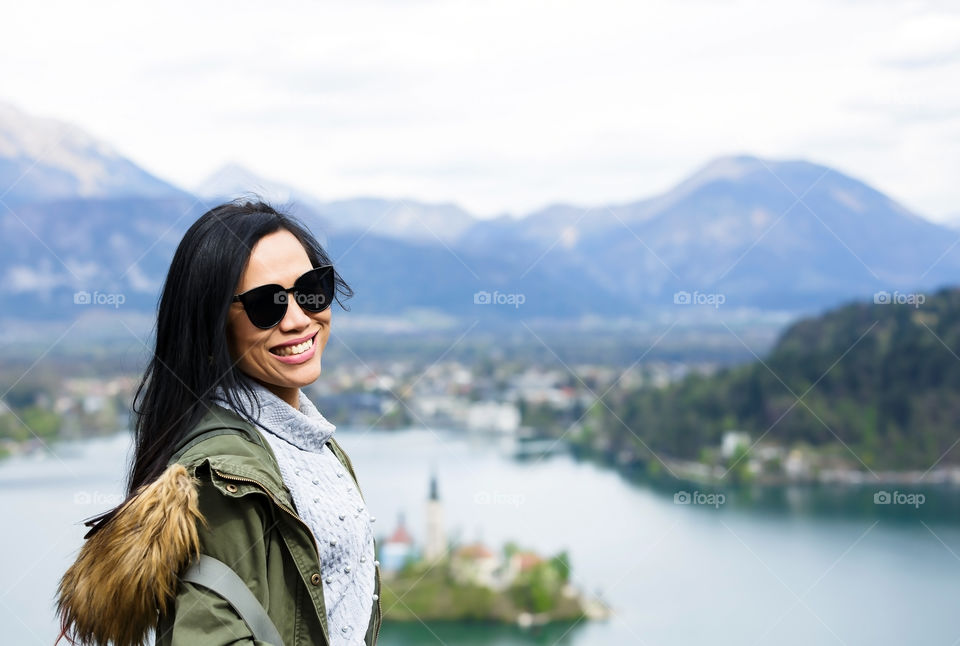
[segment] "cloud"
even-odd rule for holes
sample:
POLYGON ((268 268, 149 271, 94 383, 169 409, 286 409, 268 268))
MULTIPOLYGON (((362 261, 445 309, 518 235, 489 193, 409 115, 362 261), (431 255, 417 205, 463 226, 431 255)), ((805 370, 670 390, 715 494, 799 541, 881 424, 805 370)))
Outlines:
POLYGON ((711 157, 741 150, 772 157, 805 157, 851 171, 923 213, 936 216, 956 212, 959 160, 954 139, 960 131, 951 107, 960 104, 955 65, 960 19, 944 8, 913 3, 737 2, 388 2, 320 3, 309 2, 198 4, 175 0, 162 3, 118 3, 98 9, 66 2, 18 5, 7 12, 0 59, 6 97, 29 110, 79 123, 160 176, 190 187, 223 163, 234 161, 328 199, 371 194, 456 202, 481 215, 527 211, 558 201, 591 204, 632 200, 665 189, 711 157))

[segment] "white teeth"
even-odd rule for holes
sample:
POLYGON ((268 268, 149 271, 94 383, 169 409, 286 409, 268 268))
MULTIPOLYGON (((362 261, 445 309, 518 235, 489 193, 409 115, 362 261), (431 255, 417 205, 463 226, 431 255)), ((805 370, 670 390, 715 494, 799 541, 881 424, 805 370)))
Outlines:
POLYGON ((306 341, 294 346, 284 346, 273 352, 280 356, 288 356, 301 354, 313 346, 313 338, 311 338, 306 341))

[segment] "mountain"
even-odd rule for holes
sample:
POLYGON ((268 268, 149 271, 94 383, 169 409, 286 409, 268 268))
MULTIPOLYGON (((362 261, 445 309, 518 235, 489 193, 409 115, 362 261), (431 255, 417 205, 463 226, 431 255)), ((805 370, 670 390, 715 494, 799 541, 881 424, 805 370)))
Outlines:
POLYGON ((5 317, 23 319, 49 319, 70 320, 87 310, 103 308, 75 303, 73 295, 84 292, 94 295, 123 294, 122 311, 150 312, 155 308, 161 286, 174 251, 185 230, 202 212, 203 208, 193 198, 163 198, 129 197, 108 199, 71 199, 18 204, 11 210, 0 210, 0 310, 5 317))
POLYGON ((663 389, 633 389, 609 396, 607 402, 617 417, 605 409, 598 412, 586 443, 629 461, 628 454, 644 462, 657 455, 699 460, 705 447, 719 447, 724 431, 735 429, 748 432, 752 439, 788 448, 810 446, 834 460, 858 469, 919 469, 960 464, 960 451, 957 447, 956 421, 960 418, 960 364, 954 351, 960 347, 960 289, 948 288, 929 295, 920 304, 857 302, 838 307, 820 316, 803 319, 788 327, 764 360, 726 369, 712 376, 692 375, 663 389))
POLYGON ((351 308, 358 313, 401 315, 408 309, 483 318, 554 317, 569 319, 591 316, 645 319, 707 316, 708 310, 765 310, 811 312, 883 291, 927 291, 956 282, 960 272, 960 250, 955 231, 921 218, 872 187, 833 168, 801 160, 769 160, 743 155, 714 159, 666 193, 637 201, 588 207, 555 203, 521 218, 477 219, 454 204, 368 197, 324 202, 314 192, 263 179, 237 165, 222 168, 199 187, 200 199, 153 176, 73 126, 28 116, 7 106, 0 113, 0 177, 9 187, 0 216, 0 316, 22 318, 74 317, 73 294, 98 290, 125 294, 126 310, 150 315, 175 247, 190 224, 216 202, 255 190, 290 210, 315 232, 358 292, 351 308), (705 298, 715 304, 697 306, 705 298))
POLYGON ((471 246, 492 253, 507 246, 524 246, 546 256, 539 262, 549 264, 560 258, 576 263, 594 283, 618 288, 631 308, 671 305, 676 292, 722 293, 727 308, 746 307, 807 311, 881 291, 928 289, 955 282, 960 274, 960 251, 953 231, 918 216, 875 189, 832 168, 803 161, 776 161, 747 156, 733 156, 716 159, 664 194, 636 202, 588 208, 556 205, 514 222, 479 223, 471 233, 471 246))
POLYGON ((318 208, 318 213, 337 231, 363 232, 367 231, 398 239, 435 244, 455 244, 462 239, 463 234, 478 220, 453 203, 430 204, 411 200, 394 200, 374 198, 356 198, 325 203, 318 208))
POLYGON ((194 188, 194 193, 208 202, 225 201, 252 192, 271 204, 282 205, 293 203, 304 206, 314 211, 323 203, 314 196, 290 185, 263 177, 236 163, 231 163, 220 167, 194 188))
POLYGON ((52 119, 31 116, 10 104, 0 102, 0 198, 9 204, 79 198, 94 199, 134 197, 168 198, 187 197, 183 191, 152 175, 121 155, 105 142, 98 140, 74 125, 52 119))
POLYGON ((960 213, 951 213, 944 219, 940 223, 945 226, 952 230, 956 231, 960 231, 960 213))
POLYGON ((414 200, 388 199, 365 197, 324 202, 313 194, 280 182, 264 178, 237 164, 228 164, 214 172, 196 188, 196 193, 208 201, 230 199, 252 191, 274 204, 291 206, 295 214, 306 214, 331 232, 366 232, 416 242, 452 244, 456 242, 468 228, 477 221, 472 215, 452 203, 430 204, 414 200))

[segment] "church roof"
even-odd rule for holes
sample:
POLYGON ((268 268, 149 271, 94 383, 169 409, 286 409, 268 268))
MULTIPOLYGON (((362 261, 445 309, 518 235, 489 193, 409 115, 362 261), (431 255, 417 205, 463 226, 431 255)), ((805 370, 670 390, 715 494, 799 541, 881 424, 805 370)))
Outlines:
POLYGON ((398 543, 413 544, 413 539, 406 529, 401 520, 397 528, 391 536, 387 540, 388 543, 398 543))
POLYGON ((456 553, 459 557, 476 559, 485 558, 491 558, 495 556, 486 546, 479 542, 476 543, 465 545, 459 548, 456 553))

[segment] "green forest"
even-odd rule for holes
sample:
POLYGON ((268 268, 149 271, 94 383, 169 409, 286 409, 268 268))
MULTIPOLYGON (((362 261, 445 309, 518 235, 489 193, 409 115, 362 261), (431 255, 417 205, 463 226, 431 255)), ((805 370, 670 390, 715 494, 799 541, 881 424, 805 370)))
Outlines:
POLYGON ((604 400, 613 413, 601 405, 594 405, 578 441, 627 461, 650 462, 651 452, 689 460, 703 459, 704 447, 717 447, 725 430, 747 431, 752 438, 785 447, 803 446, 842 454, 873 469, 922 469, 956 463, 960 399, 960 289, 945 289, 927 297, 921 305, 858 303, 844 305, 823 315, 798 321, 785 330, 767 356, 747 364, 725 368, 712 375, 692 374, 663 388, 644 387, 612 393, 604 400))

